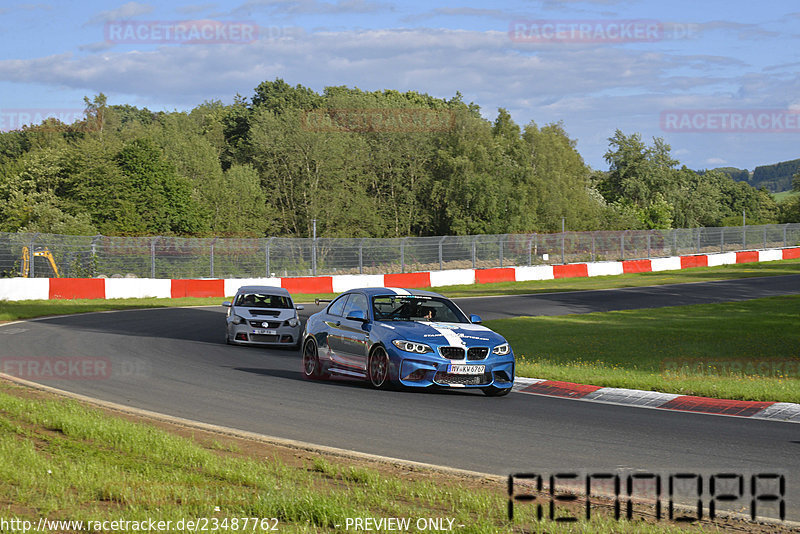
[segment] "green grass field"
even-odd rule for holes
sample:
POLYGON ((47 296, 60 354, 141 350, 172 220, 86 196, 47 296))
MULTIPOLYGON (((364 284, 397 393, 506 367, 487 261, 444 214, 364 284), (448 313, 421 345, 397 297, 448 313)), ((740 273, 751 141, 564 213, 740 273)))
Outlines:
POLYGON ((744 400, 800 402, 800 296, 785 296, 730 303, 696 305, 549 317, 526 317, 486 321, 486 325, 502 334, 510 341, 518 360, 517 375, 605 386, 744 400), (768 368, 758 364, 768 361, 768 368))
POLYGON ((773 198, 776 202, 781 203, 789 199, 800 195, 800 192, 794 191, 784 191, 780 192, 771 194, 773 198))
MULTIPOLYGON (((134 422, 67 400, 0 381, 0 518, 32 521, 35 526, 41 518, 90 522, 114 521, 172 521, 171 533, 181 521, 206 519, 206 532, 215 524, 226 526, 216 532, 301 532, 306 533, 362 531, 346 528, 348 518, 437 518, 461 533, 530 532, 665 533, 686 531, 667 522, 655 523, 644 514, 632 522, 614 520, 607 508, 596 506, 592 520, 568 525, 535 520, 534 506, 517 505, 514 522, 508 522, 506 484, 381 465, 372 465, 289 450, 277 451, 273 446, 201 432, 181 436, 148 423, 134 422)), ((98 529, 84 522, 82 531, 137 531, 134 527, 98 529)), ((572 508, 558 508, 582 517, 582 502, 572 508)), ((49 531, 75 531, 79 528, 53 528, 49 531)))

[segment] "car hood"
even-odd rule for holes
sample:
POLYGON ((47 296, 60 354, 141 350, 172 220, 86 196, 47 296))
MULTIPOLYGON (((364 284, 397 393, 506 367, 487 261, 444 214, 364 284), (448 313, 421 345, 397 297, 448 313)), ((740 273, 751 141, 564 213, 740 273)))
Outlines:
POLYGON ((294 309, 281 309, 253 308, 236 306, 233 311, 236 315, 244 318, 265 321, 286 320, 295 317, 296 313, 294 309))
POLYGON ((375 327, 390 339, 401 339, 420 342, 438 346, 459 346, 463 347, 484 346, 493 346, 506 342, 503 337, 484 326, 470 323, 455 323, 415 321, 399 321, 385 322, 381 321, 375 323, 375 327))

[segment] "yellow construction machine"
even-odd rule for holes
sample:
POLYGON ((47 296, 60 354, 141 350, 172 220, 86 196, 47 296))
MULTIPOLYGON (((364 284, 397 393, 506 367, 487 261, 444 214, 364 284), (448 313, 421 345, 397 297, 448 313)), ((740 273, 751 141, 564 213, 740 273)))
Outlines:
MULTIPOLYGON (((37 248, 39 249, 34 249, 32 255, 35 257, 42 257, 47 259, 54 273, 56 278, 60 278, 60 274, 52 253, 46 248, 37 248)), ((29 277, 31 252, 27 246, 22 247, 22 277, 29 277)))

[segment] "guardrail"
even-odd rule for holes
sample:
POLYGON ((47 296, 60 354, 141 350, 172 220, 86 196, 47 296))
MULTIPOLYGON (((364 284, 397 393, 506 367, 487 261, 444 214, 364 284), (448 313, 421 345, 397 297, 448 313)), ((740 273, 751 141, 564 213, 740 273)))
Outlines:
POLYGON ((791 224, 663 230, 645 230, 486 235, 348 239, 344 238, 208 238, 79 236, 31 233, 0 233, 0 275, 7 277, 21 276, 49 278, 55 276, 48 261, 34 255, 36 251, 50 251, 62 276, 72 278, 119 277, 160 279, 286 277, 355 274, 373 274, 565 264, 582 262, 619 261, 800 246, 800 222, 791 224), (30 262, 23 274, 22 250, 25 246, 31 251, 30 262))

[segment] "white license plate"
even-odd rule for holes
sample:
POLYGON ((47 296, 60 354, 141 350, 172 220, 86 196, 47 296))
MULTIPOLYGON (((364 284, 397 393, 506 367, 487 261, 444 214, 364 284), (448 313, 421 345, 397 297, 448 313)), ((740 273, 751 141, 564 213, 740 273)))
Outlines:
POLYGON ((255 334, 266 335, 277 335, 277 331, 276 330, 258 329, 254 329, 253 333, 255 334))
POLYGON ((448 367, 448 373, 452 374, 469 375, 476 375, 483 374, 485 370, 485 365, 476 365, 454 364, 450 364, 448 367))

